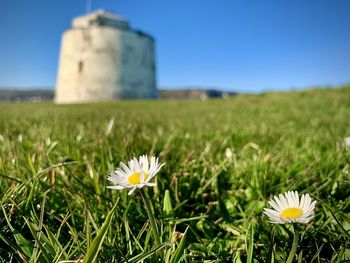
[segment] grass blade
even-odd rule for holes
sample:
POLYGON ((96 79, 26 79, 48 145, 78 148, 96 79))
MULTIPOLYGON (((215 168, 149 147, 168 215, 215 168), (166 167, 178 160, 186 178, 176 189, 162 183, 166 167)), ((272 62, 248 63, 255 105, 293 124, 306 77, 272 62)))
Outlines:
POLYGON ((84 258, 83 263, 91 263, 95 262, 102 245, 107 233, 111 220, 116 209, 119 199, 119 197, 117 201, 111 210, 108 214, 102 226, 97 235, 93 241, 86 254, 84 258))
POLYGON ((134 263, 142 261, 156 253, 158 251, 162 250, 164 247, 169 246, 170 246, 170 243, 163 243, 157 246, 153 249, 144 253, 138 255, 132 258, 127 262, 131 263, 134 263))
POLYGON ((247 263, 252 263, 253 261, 253 255, 254 237, 254 229, 253 225, 249 225, 248 230, 248 235, 246 239, 247 255, 247 263))
POLYGON ((180 260, 184 254, 186 239, 189 227, 187 227, 181 240, 177 248, 173 257, 172 257, 170 262, 172 263, 176 263, 180 261, 180 260))
POLYGON ((24 254, 27 258, 28 259, 31 257, 33 250, 31 243, 18 231, 12 226, 5 210, 4 206, 1 203, 1 205, 5 219, 10 229, 13 234, 15 240, 17 244, 20 249, 21 254, 24 254))

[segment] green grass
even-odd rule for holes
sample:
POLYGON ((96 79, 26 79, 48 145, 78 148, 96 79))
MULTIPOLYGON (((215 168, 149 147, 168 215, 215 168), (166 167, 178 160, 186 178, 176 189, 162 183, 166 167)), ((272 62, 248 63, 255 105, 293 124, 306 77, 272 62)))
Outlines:
POLYGON ((350 86, 338 89, 311 90, 302 92, 270 93, 258 95, 240 95, 227 99, 200 101, 125 101, 88 105, 20 104, 0 104, 0 262, 58 262, 62 260, 83 260, 88 251, 99 250, 96 262, 135 262, 139 261, 154 262, 163 254, 162 262, 285 262, 293 241, 292 225, 271 225, 262 211, 272 196, 290 190, 308 193, 318 201, 314 221, 300 226, 301 241, 296 254, 304 262, 341 262, 350 258, 350 152, 343 144, 343 138, 350 135, 350 86), (121 162, 142 154, 155 155, 166 164, 157 176, 157 187, 147 189, 147 194, 151 198, 162 244, 156 247, 140 195, 127 196, 127 191, 106 190, 108 172, 112 171, 121 162), (115 119, 111 132, 105 132, 115 119), (109 213, 117 202, 116 211, 109 213))

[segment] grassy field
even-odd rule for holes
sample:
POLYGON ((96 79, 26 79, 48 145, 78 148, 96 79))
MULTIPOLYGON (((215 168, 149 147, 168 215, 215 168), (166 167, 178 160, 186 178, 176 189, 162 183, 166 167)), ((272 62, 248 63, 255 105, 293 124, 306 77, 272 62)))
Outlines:
POLYGON ((292 225, 272 225, 262 212, 271 196, 290 190, 308 193, 317 200, 315 219, 301 227, 301 239, 297 252, 298 262, 343 262, 350 259, 350 152, 344 145, 344 137, 350 136, 350 86, 338 89, 311 90, 302 92, 270 93, 255 95, 239 95, 232 98, 202 101, 125 101, 88 105, 20 104, 0 104, 0 262, 79 262, 85 258, 86 262, 92 258, 84 255, 98 254, 96 262, 172 262, 285 262, 292 245, 293 235, 292 225), (157 187, 147 187, 146 191, 152 203, 163 245, 156 247, 150 228, 147 215, 139 193, 128 196, 127 192, 107 189, 107 174, 131 158, 142 154, 155 155, 166 164, 156 177, 157 187), (109 213, 116 203, 116 210, 109 213))

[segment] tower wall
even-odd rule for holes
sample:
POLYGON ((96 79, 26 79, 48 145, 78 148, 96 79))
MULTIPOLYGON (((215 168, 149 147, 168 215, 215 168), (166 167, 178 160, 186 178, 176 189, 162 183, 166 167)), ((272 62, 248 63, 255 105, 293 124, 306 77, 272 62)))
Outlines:
POLYGON ((158 97, 158 91, 156 87, 156 75, 154 41, 152 38, 140 32, 116 28, 108 26, 95 26, 84 28, 73 28, 65 32, 62 38, 60 59, 55 98, 56 103, 72 103, 109 100, 121 98, 154 98, 158 97))

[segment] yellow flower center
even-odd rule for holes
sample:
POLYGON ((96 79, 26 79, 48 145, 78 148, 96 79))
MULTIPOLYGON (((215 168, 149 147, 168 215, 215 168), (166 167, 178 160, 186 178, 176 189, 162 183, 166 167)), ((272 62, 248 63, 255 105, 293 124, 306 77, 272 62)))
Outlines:
MULTIPOLYGON (((137 172, 135 173, 134 173, 128 177, 128 183, 131 184, 135 185, 136 184, 140 184, 141 173, 137 172)), ((144 180, 146 180, 148 176, 148 173, 146 172, 144 172, 144 180)))
POLYGON ((303 211, 299 208, 288 208, 286 209, 282 212, 281 217, 286 220, 287 219, 293 220, 300 217, 303 213, 303 211))

